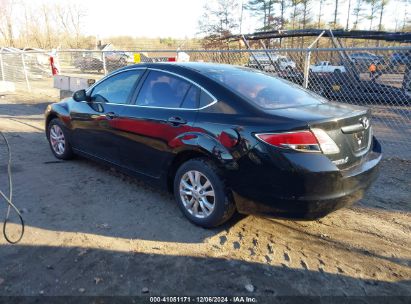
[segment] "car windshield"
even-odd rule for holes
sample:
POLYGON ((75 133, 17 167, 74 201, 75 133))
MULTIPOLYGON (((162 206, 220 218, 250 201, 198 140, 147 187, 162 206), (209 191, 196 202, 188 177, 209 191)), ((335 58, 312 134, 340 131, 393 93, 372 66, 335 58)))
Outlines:
POLYGON ((287 81, 262 72, 242 67, 223 66, 220 68, 213 68, 203 72, 204 74, 218 82, 254 104, 266 109, 273 109, 318 104, 326 102, 325 99, 298 86, 287 81))

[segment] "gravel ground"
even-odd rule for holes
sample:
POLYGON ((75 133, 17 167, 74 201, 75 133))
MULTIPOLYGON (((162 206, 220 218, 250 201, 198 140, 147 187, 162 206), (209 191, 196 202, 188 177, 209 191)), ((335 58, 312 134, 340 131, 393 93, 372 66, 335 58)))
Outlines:
MULTIPOLYGON (((383 159, 381 166, 381 175, 364 199, 352 207, 343 209, 317 221, 296 221, 238 216, 220 229, 206 230, 190 224, 179 211, 171 195, 118 172, 82 158, 64 162, 55 159, 48 146, 43 130, 43 113, 47 102, 21 95, 8 95, 0 99, 0 128, 6 135, 11 145, 13 158, 14 201, 22 211, 27 225, 23 240, 17 245, 9 245, 0 236, 0 295, 140 295, 144 291, 146 295, 265 295, 320 295, 324 296, 411 295, 411 162, 395 158, 383 159)), ((0 140, 0 190, 6 190, 5 161, 5 147, 0 140)), ((9 229, 16 235, 18 226, 13 225, 9 229)), ((6 210, 2 202, 0 212, 6 210)))

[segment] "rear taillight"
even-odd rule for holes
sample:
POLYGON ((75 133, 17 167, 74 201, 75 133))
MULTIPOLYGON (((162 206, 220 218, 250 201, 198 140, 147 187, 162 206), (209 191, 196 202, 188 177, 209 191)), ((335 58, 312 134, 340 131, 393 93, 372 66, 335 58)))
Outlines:
POLYGON ((278 147, 285 148, 289 148, 295 150, 307 152, 321 152, 318 142, 313 133, 309 131, 298 131, 300 132, 278 133, 274 133, 256 134, 257 138, 271 145, 278 147))
POLYGON ((322 152, 325 154, 334 154, 339 152, 338 148, 334 141, 328 136, 326 132, 320 129, 314 129, 311 131, 304 131, 281 133, 270 133, 256 134, 256 137, 264 142, 277 147, 293 149, 293 150, 305 152, 322 152))
POLYGON ((321 149, 324 154, 336 154, 340 152, 340 151, 337 145, 325 131, 321 129, 313 128, 312 131, 317 139, 320 145, 321 149))

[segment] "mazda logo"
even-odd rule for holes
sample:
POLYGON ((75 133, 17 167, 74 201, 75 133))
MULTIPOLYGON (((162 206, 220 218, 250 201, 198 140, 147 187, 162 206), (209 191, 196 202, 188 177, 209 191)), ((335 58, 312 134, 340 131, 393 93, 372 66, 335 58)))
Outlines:
POLYGON ((368 118, 366 117, 364 117, 360 119, 360 123, 361 123, 365 130, 369 128, 370 124, 370 122, 368 118))

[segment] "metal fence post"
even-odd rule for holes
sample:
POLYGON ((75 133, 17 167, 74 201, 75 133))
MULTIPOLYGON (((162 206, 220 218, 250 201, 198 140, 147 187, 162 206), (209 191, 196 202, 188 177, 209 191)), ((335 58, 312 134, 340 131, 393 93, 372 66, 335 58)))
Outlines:
POLYGON ((105 57, 104 51, 102 51, 102 59, 103 65, 104 75, 107 75, 106 58, 105 57))
POLYGON ((304 68, 304 79, 303 86, 304 88, 308 88, 309 74, 310 60, 311 56, 311 52, 312 51, 308 50, 305 57, 304 68))
POLYGON ((27 88, 28 91, 31 91, 31 89, 29 81, 27 68, 25 63, 24 54, 23 52, 21 55, 23 67, 27 88))
POLYGON ((325 32, 324 30, 314 41, 309 47, 308 45, 308 50, 306 55, 304 67, 304 79, 303 86, 304 88, 308 88, 309 76, 310 65, 311 51, 312 48, 316 43, 323 35, 325 32))
POLYGON ((0 64, 2 76, 2 80, 5 81, 4 65, 3 62, 3 55, 1 51, 0 54, 0 64))

